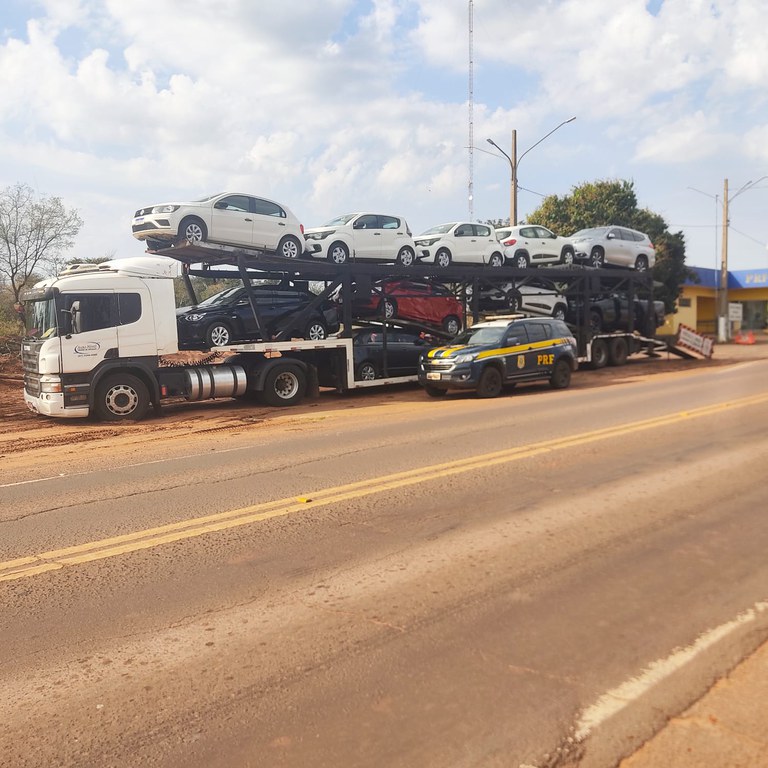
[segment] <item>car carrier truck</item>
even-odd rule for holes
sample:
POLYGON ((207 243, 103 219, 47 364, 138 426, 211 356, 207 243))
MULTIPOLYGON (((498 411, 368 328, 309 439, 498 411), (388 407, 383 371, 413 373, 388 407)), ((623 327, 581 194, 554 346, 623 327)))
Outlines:
MULTIPOLYGON (((537 271, 499 268, 356 265, 328 265, 250 255, 200 244, 95 264, 73 265, 57 277, 45 280, 23 293, 27 331, 22 346, 25 402, 34 413, 55 417, 95 417, 113 421, 141 419, 148 410, 174 398, 198 401, 216 398, 254 397, 269 405, 292 405, 325 384, 342 391, 418 380, 416 376, 386 376, 362 381, 355 379, 351 308, 354 289, 368 290, 374 280, 393 275, 435 279, 451 286, 467 305, 470 315, 478 319, 477 307, 467 300, 467 286, 473 286, 475 297, 484 282, 513 282, 537 271), (257 277, 277 277, 317 281, 326 288, 316 297, 319 304, 335 291, 342 291, 343 330, 339 337, 311 340, 287 338, 285 327, 263 327, 262 340, 219 347, 213 357, 234 353, 216 364, 183 365, 172 357, 179 351, 173 278, 182 277, 195 304, 189 274, 240 278, 247 289, 257 277), (229 271, 216 271, 212 266, 229 267, 229 271)), ((655 343, 632 328, 620 333, 595 333, 586 317, 573 328, 579 347, 579 360, 594 367, 625 362, 628 355, 655 343)), ((603 270, 573 269, 556 273, 558 278, 580 295, 584 307, 603 270)), ((424 328, 440 340, 441 328, 424 328)), ((251 302, 254 314, 260 327, 257 303, 251 302)), ((609 281, 625 279, 613 270, 609 281)), ((294 317, 289 327, 302 326, 294 317)))

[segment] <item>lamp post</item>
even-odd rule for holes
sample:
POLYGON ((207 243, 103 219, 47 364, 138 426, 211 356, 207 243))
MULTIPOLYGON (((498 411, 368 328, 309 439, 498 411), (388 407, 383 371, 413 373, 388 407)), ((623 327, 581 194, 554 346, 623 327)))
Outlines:
POLYGON ((517 188, 518 190, 517 177, 519 164, 523 157, 564 125, 572 122, 577 118, 575 116, 560 123, 532 145, 518 157, 517 154, 517 134, 516 129, 512 129, 512 134, 511 155, 504 150, 490 138, 485 140, 498 150, 508 161, 510 165, 511 176, 510 183, 511 188, 510 213, 510 226, 515 226, 517 223, 517 188))

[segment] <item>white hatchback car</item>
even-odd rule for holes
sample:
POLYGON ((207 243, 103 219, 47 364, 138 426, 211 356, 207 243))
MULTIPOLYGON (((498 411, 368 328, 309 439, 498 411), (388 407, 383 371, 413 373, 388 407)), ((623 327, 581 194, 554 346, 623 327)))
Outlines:
POLYGON ((149 249, 154 250, 186 241, 193 243, 206 241, 222 244, 274 251, 285 258, 297 258, 305 251, 305 243, 302 224, 288 208, 274 201, 241 193, 221 193, 193 201, 166 203, 148 206, 137 210, 132 221, 132 231, 135 238, 146 242, 149 249))
POLYGON ((655 248, 647 234, 627 228, 615 226, 605 226, 586 229, 578 231, 569 238, 573 243, 576 259, 585 262, 594 267, 601 267, 607 264, 635 269, 644 272, 655 265, 655 248))
POLYGON ((371 213, 353 213, 336 217, 321 227, 306 229, 307 252, 313 257, 326 259, 335 264, 345 264, 349 259, 392 262, 405 266, 412 266, 415 260, 415 248, 411 231, 406 221, 401 217, 371 213))
POLYGON ((574 260, 574 246, 569 238, 561 237, 543 226, 527 224, 496 230, 497 236, 503 245, 506 259, 519 269, 524 269, 542 264, 552 264, 571 265, 574 260))
POLYGON ((489 226, 467 222, 452 222, 432 227, 416 237, 417 260, 430 260, 438 267, 448 267, 452 262, 476 264, 486 264, 490 266, 501 266, 505 263, 502 248, 494 232, 489 226))
MULTIPOLYGON (((479 293, 478 308, 483 311, 502 312, 522 312, 528 314, 550 316, 561 320, 565 319, 568 308, 567 300, 557 283, 542 277, 537 276, 524 278, 516 284, 510 283, 502 283, 482 288, 479 293)), ((468 288, 468 295, 471 301, 471 292, 468 288)))

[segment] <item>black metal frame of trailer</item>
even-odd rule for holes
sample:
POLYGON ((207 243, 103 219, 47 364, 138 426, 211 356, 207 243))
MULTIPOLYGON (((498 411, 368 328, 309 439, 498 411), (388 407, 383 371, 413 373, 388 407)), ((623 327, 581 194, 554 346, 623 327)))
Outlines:
MULTIPOLYGON (((232 247, 187 244, 151 252, 178 260, 183 264, 183 276, 191 301, 198 303, 189 276, 219 278, 240 278, 245 288, 258 326, 263 336, 275 341, 285 340, 286 328, 268 328, 261 319, 252 290, 252 280, 274 279, 298 282, 322 282, 327 286, 301 313, 292 315, 292 325, 309 318, 310 313, 340 287, 342 298, 342 337, 351 336, 353 323, 351 301, 343 300, 356 290, 368 294, 376 281, 388 278, 433 281, 449 287, 462 302, 474 323, 480 319, 479 290, 510 284, 514 287, 531 278, 542 277, 556 283, 564 297, 579 301, 584 313, 572 327, 578 342, 580 356, 589 360, 588 346, 595 334, 591 328, 589 307, 592 297, 617 293, 626 295, 628 307, 633 307, 635 297, 647 301, 648 310, 653 308, 653 273, 611 267, 597 268, 585 266, 551 266, 522 269, 507 265, 498 267, 453 264, 446 268, 418 263, 410 267, 352 260, 342 266, 323 261, 302 259, 290 260, 268 251, 251 251, 232 247), (467 297, 467 287, 472 287, 471 297, 467 297)), ((639 337, 652 344, 656 329, 654 312, 645 312, 646 328, 634 328, 634 312, 629 312, 627 334, 639 333, 639 337)), ((398 320, 390 321, 391 325, 417 327, 439 336, 448 337, 441 328, 398 320)))

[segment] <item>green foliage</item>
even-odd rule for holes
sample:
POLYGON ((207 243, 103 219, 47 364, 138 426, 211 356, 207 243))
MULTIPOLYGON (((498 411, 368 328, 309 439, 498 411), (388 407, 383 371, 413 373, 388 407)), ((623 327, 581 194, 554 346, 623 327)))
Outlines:
POLYGON ((656 264, 653 270, 655 299, 663 300, 668 313, 674 312, 684 281, 695 274, 685 266, 685 245, 683 232, 671 233, 663 217, 647 209, 639 209, 633 182, 622 180, 601 180, 574 187, 571 194, 562 197, 548 196, 528 218, 529 222, 543 225, 562 235, 570 235, 581 229, 610 225, 624 226, 647 233, 656 247, 656 264))
MULTIPOLYGON (((237 286, 242 284, 238 278, 228 279, 207 279, 195 276, 189 276, 198 302, 212 295, 228 288, 237 286)), ((190 306, 192 302, 191 298, 188 293, 186 285, 182 278, 176 278, 174 281, 174 289, 176 304, 177 307, 190 306)))
POLYGON ((504 228, 509 226, 509 217, 503 219, 491 219, 483 221, 482 223, 491 227, 494 229, 504 228))

